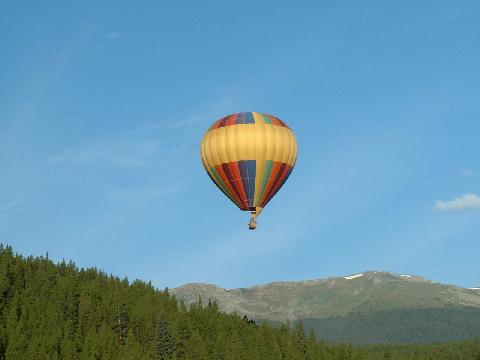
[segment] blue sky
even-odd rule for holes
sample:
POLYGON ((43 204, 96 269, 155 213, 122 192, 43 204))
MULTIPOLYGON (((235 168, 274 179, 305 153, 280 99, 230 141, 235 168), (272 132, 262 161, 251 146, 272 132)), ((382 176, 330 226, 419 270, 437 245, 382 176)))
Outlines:
POLYGON ((19 2, 9 1, 0 6, 0 240, 24 255, 48 253, 53 260, 71 259, 81 266, 94 266, 119 276, 149 280, 159 287, 173 287, 190 282, 207 282, 226 287, 239 287, 279 280, 300 280, 378 270, 421 275, 437 281, 468 287, 480 286, 480 18, 479 1, 312 2, 245 1, 227 4, 221 1, 183 2, 19 2), (258 231, 247 231, 248 214, 240 212, 211 182, 200 163, 199 144, 208 126, 224 115, 244 111, 270 112, 287 122, 296 132, 300 155, 294 173, 260 217, 258 231))

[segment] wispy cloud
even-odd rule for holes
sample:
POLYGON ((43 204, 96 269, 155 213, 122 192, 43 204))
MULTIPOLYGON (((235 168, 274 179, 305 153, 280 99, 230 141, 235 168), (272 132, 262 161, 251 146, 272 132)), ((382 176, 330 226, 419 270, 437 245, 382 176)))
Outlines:
POLYGON ((50 162, 58 164, 67 162, 84 163, 101 163, 105 165, 117 167, 137 167, 145 165, 151 157, 155 156, 160 146, 158 141, 154 139, 137 136, 133 133, 122 136, 90 141, 73 148, 64 150, 50 157, 50 162))
POLYGON ((452 211, 473 210, 480 209, 480 197, 472 193, 468 193, 461 197, 450 200, 445 201, 439 200, 435 202, 434 209, 440 211, 452 211))
POLYGON ((462 176, 466 177, 470 177, 478 174, 477 173, 475 170, 468 168, 464 168, 466 169, 462 169, 461 172, 462 176))
POLYGON ((0 196, 0 219, 10 217, 14 215, 19 213, 22 209, 22 205, 24 204, 24 198, 20 196, 16 196, 11 195, 7 196, 0 196))
POLYGON ((22 212, 29 197, 29 191, 21 186, 21 179, 13 178, 0 178, 0 220, 10 218, 22 212))
POLYGON ((3 202, 0 203, 0 217, 5 217, 13 214, 17 212, 22 202, 20 199, 10 199, 10 200, 3 202))
POLYGON ((165 186, 163 187, 154 188, 148 189, 127 189, 129 188, 121 189, 112 189, 107 191, 106 195, 109 199, 121 202, 146 201, 155 200, 174 193, 178 190, 175 186, 165 186))
POLYGON ((133 142, 118 140, 103 141, 90 143, 81 146, 75 149, 67 150, 50 157, 50 161, 54 163, 74 162, 81 163, 93 163, 97 162, 117 167, 136 167, 143 166, 148 158, 155 153, 157 145, 152 142, 133 142))
POLYGON ((114 136, 90 139, 77 145, 62 150, 50 156, 49 161, 54 164, 81 163, 91 165, 98 164, 104 166, 126 168, 145 167, 153 165, 158 166, 160 158, 162 160, 160 164, 174 163, 177 169, 181 159, 191 156, 192 151, 196 151, 200 141, 200 134, 217 118, 200 114, 197 114, 174 120, 153 122, 114 136))
MULTIPOLYGON (((241 273, 253 272, 260 267, 269 266, 263 261, 265 257, 272 256, 292 247, 303 234, 296 231, 294 236, 284 227, 271 230, 266 234, 263 229, 258 229, 256 233, 247 231, 245 226, 237 231, 228 231, 220 227, 217 231, 221 236, 215 237, 214 232, 208 242, 201 248, 192 249, 181 261, 172 261, 171 266, 177 278, 174 282, 166 285, 177 286, 190 282, 207 282, 226 287, 235 287, 254 286, 250 281, 240 280, 234 274, 241 268, 245 269, 241 273), (201 266, 201 259, 208 259, 209 267, 201 266)), ((278 279, 266 279, 265 282, 273 281, 278 279)))
POLYGON ((50 163, 58 168, 73 169, 77 172, 94 171, 96 177, 110 180, 103 182, 101 191, 108 200, 124 203, 145 203, 170 196, 178 191, 181 187, 182 182, 187 180, 193 166, 197 165, 198 157, 199 136, 209 122, 209 117, 197 114, 172 121, 158 121, 134 128, 122 133, 105 137, 93 138, 54 153, 48 159, 50 163), (122 179, 126 177, 124 171, 128 172, 128 185, 122 181, 111 180, 113 174, 121 174, 116 179, 122 179))
POLYGON ((118 38, 119 36, 120 38, 120 32, 109 32, 105 34, 104 37, 109 40, 114 40, 118 38))

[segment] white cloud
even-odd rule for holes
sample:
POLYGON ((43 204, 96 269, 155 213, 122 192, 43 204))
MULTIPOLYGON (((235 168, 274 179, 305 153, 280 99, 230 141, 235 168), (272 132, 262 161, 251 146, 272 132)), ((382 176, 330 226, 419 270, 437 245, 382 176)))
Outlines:
POLYGON ((467 194, 462 196, 463 197, 456 198, 452 200, 442 201, 440 200, 435 202, 434 209, 440 211, 458 211, 465 210, 480 209, 480 197, 472 193, 467 194))

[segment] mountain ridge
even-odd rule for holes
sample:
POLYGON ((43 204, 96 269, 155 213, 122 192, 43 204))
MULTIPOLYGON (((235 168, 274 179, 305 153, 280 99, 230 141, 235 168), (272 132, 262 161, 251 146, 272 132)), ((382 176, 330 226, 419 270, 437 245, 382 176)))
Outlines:
POLYGON ((463 287, 459 285, 453 284, 444 283, 437 281, 432 280, 428 278, 418 275, 404 274, 386 271, 378 270, 370 270, 360 273, 353 274, 342 276, 330 276, 323 278, 319 278, 300 280, 276 280, 262 284, 257 284, 249 286, 245 286, 233 288, 224 287, 210 283, 204 282, 194 282, 186 283, 182 285, 169 289, 173 291, 177 289, 192 285, 198 285, 211 286, 222 289, 227 291, 231 290, 246 289, 250 289, 259 287, 263 287, 271 285, 282 284, 307 283, 316 282, 339 279, 343 279, 350 280, 357 277, 358 275, 375 274, 387 274, 398 277, 407 278, 412 278, 421 280, 435 284, 439 284, 470 290, 480 290, 480 287, 463 287))
POLYGON ((464 339, 480 335, 480 291, 436 282, 420 276, 379 271, 369 271, 351 275, 299 281, 277 281, 245 288, 228 289, 205 283, 192 283, 171 289, 171 293, 188 305, 197 302, 200 298, 204 301, 209 299, 216 301, 221 311, 249 317, 259 322, 283 323, 288 320, 305 322, 306 328, 315 330, 318 335, 331 341, 349 341, 361 343, 379 342, 385 332, 389 333, 389 341, 409 342, 422 341, 440 341, 454 339, 464 339), (363 336, 366 331, 370 338, 363 336))
POLYGON ((406 274, 400 274, 382 271, 367 271, 362 273, 343 276, 297 281, 278 281, 241 288, 223 288, 209 283, 190 283, 170 290, 177 297, 189 304, 197 301, 199 297, 215 299, 221 309, 227 312, 240 311, 253 318, 279 321, 288 319, 295 320, 307 316, 321 317, 346 315, 350 313, 374 311, 376 308, 365 309, 365 305, 376 306, 379 311, 392 308, 417 307, 433 308, 455 306, 480 307, 480 294, 477 290, 439 283, 421 276, 406 274), (277 316, 267 315, 252 308, 256 302, 258 307, 267 306, 272 310, 282 305, 277 300, 280 295, 283 299, 290 298, 290 306, 298 306, 299 302, 309 306, 317 305, 320 310, 313 312, 308 310, 284 313, 277 316), (330 304, 329 309, 324 308, 326 303, 330 304), (248 304, 246 308, 241 307, 248 304))

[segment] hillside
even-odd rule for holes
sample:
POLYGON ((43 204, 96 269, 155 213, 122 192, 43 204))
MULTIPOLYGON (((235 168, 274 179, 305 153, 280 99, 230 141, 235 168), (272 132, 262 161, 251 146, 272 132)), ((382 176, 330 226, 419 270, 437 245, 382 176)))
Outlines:
POLYGON ((137 280, 132 282, 109 275, 96 269, 78 269, 72 262, 55 264, 46 257, 24 257, 14 254, 10 247, 3 247, 0 243, 0 360, 48 359, 109 360, 163 360, 167 359, 184 360, 271 360, 275 359, 302 360, 371 360, 391 359, 400 360, 418 360, 426 358, 476 360, 480 357, 480 340, 419 346, 414 345, 402 346, 389 345, 361 347, 342 344, 336 345, 316 340, 313 333, 306 334, 301 323, 291 326, 288 322, 276 328, 264 323, 259 326, 249 319, 220 312, 215 302, 193 303, 188 307, 179 302, 166 291, 159 291, 149 283, 137 280))
MULTIPOLYGON (((300 325, 293 329, 286 327, 277 329, 267 325, 257 326, 253 321, 219 312, 215 304, 195 304, 188 308, 178 302, 165 291, 156 290, 151 284, 140 281, 129 282, 106 274, 95 269, 79 269, 72 263, 53 264, 47 257, 26 258, 13 254, 12 248, 0 246, 0 359, 13 360, 33 359, 37 360, 64 359, 93 360, 186 359, 228 359, 261 360, 277 358, 338 360, 347 350, 345 346, 330 346, 316 341, 313 336, 306 337, 300 325)), ((349 350, 350 354, 356 353, 359 359, 366 359, 363 350, 349 350)))
POLYGON ((436 283, 418 276, 396 274, 372 271, 349 276, 294 282, 278 282, 241 289, 223 289, 209 284, 190 284, 171 290, 177 297, 188 303, 198 300, 199 296, 205 299, 215 299, 222 310, 247 316, 260 321, 283 322, 287 319, 293 321, 302 320, 308 329, 314 329, 318 336, 333 341, 350 341, 358 343, 399 342, 425 342, 457 340, 480 336, 480 291, 436 283))

